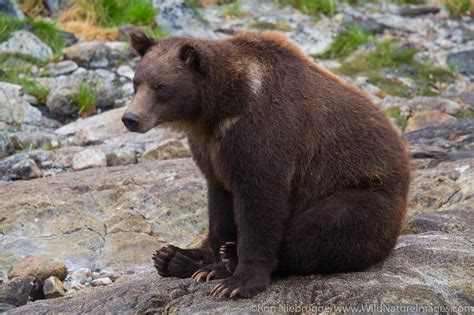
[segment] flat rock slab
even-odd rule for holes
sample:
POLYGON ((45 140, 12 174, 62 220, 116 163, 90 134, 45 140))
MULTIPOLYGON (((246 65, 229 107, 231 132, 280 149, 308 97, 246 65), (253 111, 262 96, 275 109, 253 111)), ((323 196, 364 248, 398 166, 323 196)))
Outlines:
POLYGON ((306 312, 337 311, 341 312, 343 307, 352 307, 352 311, 359 310, 398 313, 411 306, 410 312, 417 313, 422 312, 420 308, 416 312, 415 307, 423 307, 427 309, 463 312, 472 311, 473 293, 472 284, 473 280, 472 267, 474 256, 471 243, 462 237, 450 236, 438 234, 421 234, 401 237, 394 253, 389 259, 365 272, 352 273, 324 276, 291 277, 274 281, 270 288, 251 299, 229 300, 210 297, 209 292, 217 282, 199 284, 188 279, 162 278, 152 271, 130 276, 109 286, 83 290, 72 296, 60 299, 39 301, 11 310, 9 314, 23 314, 33 312, 37 314, 76 313, 119 313, 124 314, 141 313, 222 313, 277 312, 304 311, 306 306, 306 312))
POLYGON ((182 246, 196 246, 205 236, 207 217, 206 202, 206 189, 204 180, 190 159, 177 159, 168 161, 154 161, 128 166, 94 169, 28 181, 0 183, 0 271, 6 272, 16 261, 31 254, 42 253, 65 261, 68 269, 80 267, 97 268, 111 268, 121 272, 132 271, 152 265, 151 255, 164 244, 169 242, 182 246))

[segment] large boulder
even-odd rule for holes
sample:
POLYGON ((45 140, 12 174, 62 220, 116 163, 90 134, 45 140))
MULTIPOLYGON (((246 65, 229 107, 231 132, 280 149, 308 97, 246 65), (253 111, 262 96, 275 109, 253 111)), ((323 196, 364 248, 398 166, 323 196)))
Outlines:
POLYGON ((11 36, 5 41, 0 44, 0 53, 9 53, 13 54, 18 53, 31 56, 35 58, 43 61, 47 60, 53 56, 53 52, 51 48, 46 44, 40 40, 37 36, 27 31, 17 31, 11 34, 11 36))
POLYGON ((0 0, 0 13, 8 15, 18 19, 24 19, 25 17, 22 11, 19 9, 17 4, 15 0, 0 0))

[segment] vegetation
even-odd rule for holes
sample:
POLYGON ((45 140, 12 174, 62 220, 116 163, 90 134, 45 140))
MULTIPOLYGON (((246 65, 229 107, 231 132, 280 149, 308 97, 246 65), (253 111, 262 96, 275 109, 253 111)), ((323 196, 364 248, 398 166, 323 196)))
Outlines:
POLYGON ((320 57, 332 59, 337 58, 343 58, 348 56, 356 50, 360 46, 368 42, 371 38, 371 33, 367 31, 359 26, 354 24, 350 26, 345 30, 337 35, 334 41, 331 45, 330 48, 320 55, 320 57))
POLYGON ((275 23, 264 21, 258 20, 249 25, 249 27, 254 29, 261 30, 274 30, 286 32, 291 31, 292 29, 289 24, 283 21, 279 21, 275 23))
POLYGON ((454 75, 451 71, 435 67, 415 61, 413 57, 418 52, 414 49, 402 47, 395 41, 382 41, 375 44, 374 49, 364 53, 363 52, 345 60, 337 71, 341 74, 352 76, 365 76, 369 78, 369 82, 378 86, 386 93, 392 95, 408 97, 414 94, 429 96, 438 95, 441 87, 447 83, 453 81, 454 75), (414 91, 403 85, 397 77, 404 77, 414 82, 416 90, 414 91), (386 74, 391 72, 394 74, 391 79, 386 74))
POLYGON ((96 111, 97 91, 97 81, 92 86, 84 81, 80 86, 78 93, 73 96, 73 101, 77 104, 78 108, 78 113, 84 116, 88 116, 92 114, 96 111))
POLYGON ((334 15, 337 9, 337 0, 279 0, 281 4, 288 4, 298 9, 302 12, 306 14, 314 15, 320 13, 328 15, 334 15))
POLYGON ((390 107, 385 110, 385 113, 387 117, 393 119, 396 123, 402 130, 406 127, 407 123, 407 117, 401 115, 401 111, 399 107, 390 107))
POLYGON ((228 4, 223 4, 222 7, 222 13, 224 16, 233 17, 239 17, 244 15, 244 13, 241 9, 240 2, 237 2, 239 1, 228 4))
POLYGON ((30 19, 20 20, 11 17, 0 13, 0 41, 6 40, 13 32, 20 30, 27 30, 33 33, 44 42, 50 46, 58 56, 60 55, 62 50, 65 46, 65 42, 54 22, 48 21, 43 19, 39 19, 34 21, 30 19))
POLYGON ((468 12, 471 6, 472 5, 470 0, 445 0, 445 6, 449 12, 451 16, 460 16, 468 12))
POLYGON ((41 61, 37 60, 30 56, 17 54, 0 54, 0 66, 2 70, 0 73, 0 81, 3 81, 22 86, 24 92, 37 98, 40 103, 45 103, 49 90, 40 84, 35 80, 31 78, 31 69, 33 64, 42 65, 41 61))
POLYGON ((468 109, 461 109, 457 111, 455 116, 459 117, 460 118, 474 118, 474 110, 468 109))

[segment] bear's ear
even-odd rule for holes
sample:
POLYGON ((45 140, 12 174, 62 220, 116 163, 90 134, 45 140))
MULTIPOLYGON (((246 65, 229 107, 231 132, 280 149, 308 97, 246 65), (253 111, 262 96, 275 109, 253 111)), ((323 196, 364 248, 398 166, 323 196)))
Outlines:
POLYGON ((129 33, 132 47, 142 56, 145 54, 148 49, 156 43, 156 41, 151 38, 150 38, 142 31, 137 29, 129 33))
POLYGON ((201 57, 197 49, 193 46, 189 44, 186 44, 181 48, 180 53, 180 59, 187 65, 197 71, 200 69, 201 57))

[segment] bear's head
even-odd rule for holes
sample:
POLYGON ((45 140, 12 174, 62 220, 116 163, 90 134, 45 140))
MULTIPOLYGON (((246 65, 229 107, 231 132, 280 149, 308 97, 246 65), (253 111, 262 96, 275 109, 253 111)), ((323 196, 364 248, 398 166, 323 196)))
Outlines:
POLYGON ((158 125, 168 123, 185 123, 195 121, 200 116, 201 108, 201 90, 204 62, 207 48, 199 42, 188 38, 173 37, 161 40, 153 40, 140 31, 134 31, 130 35, 132 45, 142 58, 137 66, 133 82, 135 94, 121 120, 130 131, 143 133, 158 125))

